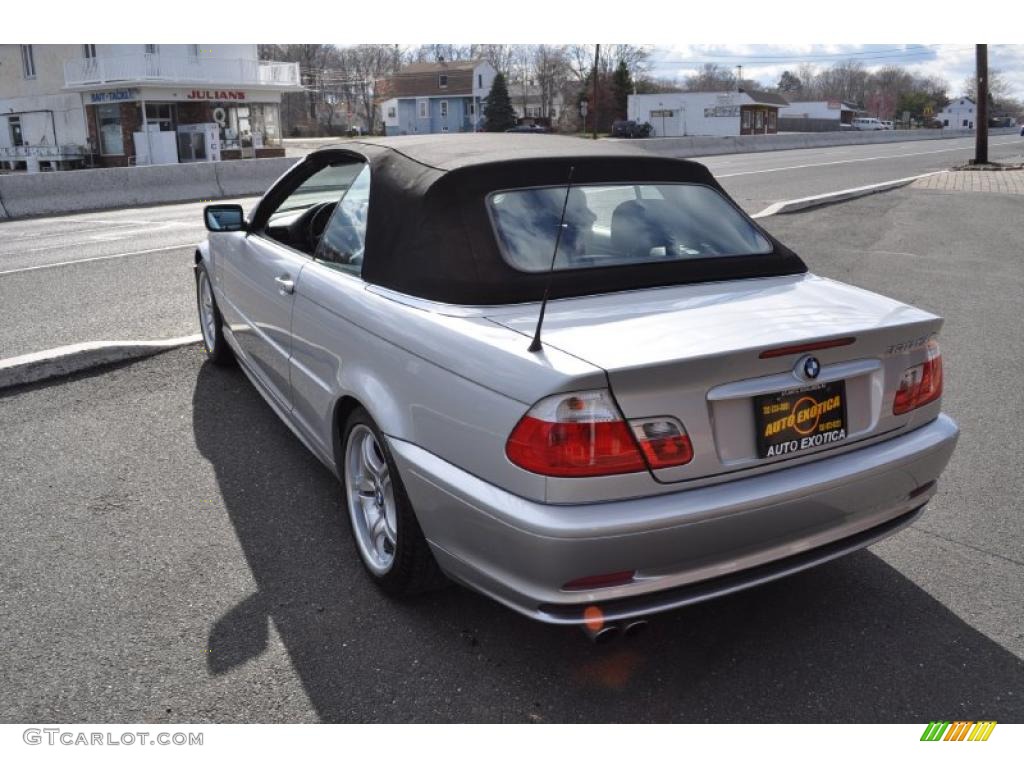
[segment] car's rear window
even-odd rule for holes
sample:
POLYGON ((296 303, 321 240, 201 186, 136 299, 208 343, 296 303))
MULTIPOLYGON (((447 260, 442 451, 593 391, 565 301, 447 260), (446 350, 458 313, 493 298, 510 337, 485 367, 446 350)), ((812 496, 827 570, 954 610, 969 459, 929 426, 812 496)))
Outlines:
MULTIPOLYGON (((771 253, 772 246, 756 227, 714 188, 699 184, 661 183, 593 184, 574 186, 569 190, 564 223, 554 269, 565 270, 716 257, 745 256, 771 253)), ((502 255, 511 266, 526 273, 549 270, 563 206, 566 202, 566 186, 499 191, 488 195, 487 202, 502 255)))

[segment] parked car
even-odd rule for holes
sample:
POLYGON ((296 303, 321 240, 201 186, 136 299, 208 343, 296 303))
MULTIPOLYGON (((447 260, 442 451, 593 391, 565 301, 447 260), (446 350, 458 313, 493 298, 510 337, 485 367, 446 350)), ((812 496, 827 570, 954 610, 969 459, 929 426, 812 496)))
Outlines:
POLYGON ((611 136, 619 138, 648 138, 653 130, 653 126, 648 122, 641 123, 631 120, 618 120, 613 122, 611 129, 611 136))
POLYGON ((854 130, 885 130, 884 126, 881 121, 876 118, 854 118, 852 122, 854 130))
POLYGON ((895 130, 894 121, 880 121, 882 125, 884 130, 895 130))
POLYGON ((872 292, 811 274, 802 260, 741 210, 702 164, 652 155, 628 144, 494 134, 356 139, 309 154, 273 185, 247 217, 238 205, 216 204, 204 209, 208 237, 194 253, 200 327, 210 362, 235 360, 281 419, 340 480, 340 503, 368 576, 387 594, 413 593, 436 586, 447 576, 537 620, 585 626, 604 639, 641 617, 776 579, 869 545, 915 520, 931 497, 956 443, 959 428, 940 410, 943 383, 939 316, 872 292))
POLYGON ((549 129, 544 126, 532 124, 522 124, 506 129, 505 133, 520 133, 543 134, 550 133, 549 129))

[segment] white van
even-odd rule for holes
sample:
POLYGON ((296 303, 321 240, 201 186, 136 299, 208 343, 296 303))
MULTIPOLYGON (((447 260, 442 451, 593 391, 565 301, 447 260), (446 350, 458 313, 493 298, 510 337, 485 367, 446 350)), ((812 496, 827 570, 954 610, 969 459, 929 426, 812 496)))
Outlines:
POLYGON ((853 118, 852 125, 854 130, 883 130, 886 128, 878 118, 853 118))

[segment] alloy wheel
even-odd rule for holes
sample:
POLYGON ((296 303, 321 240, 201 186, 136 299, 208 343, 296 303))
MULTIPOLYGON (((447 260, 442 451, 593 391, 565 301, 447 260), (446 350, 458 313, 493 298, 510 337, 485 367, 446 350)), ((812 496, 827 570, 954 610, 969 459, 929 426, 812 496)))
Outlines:
POLYGON ((345 455, 345 478, 347 505, 358 547, 367 566, 374 574, 383 575, 390 570, 394 562, 397 543, 397 511, 389 466, 373 431, 365 424, 356 424, 349 433, 345 455))

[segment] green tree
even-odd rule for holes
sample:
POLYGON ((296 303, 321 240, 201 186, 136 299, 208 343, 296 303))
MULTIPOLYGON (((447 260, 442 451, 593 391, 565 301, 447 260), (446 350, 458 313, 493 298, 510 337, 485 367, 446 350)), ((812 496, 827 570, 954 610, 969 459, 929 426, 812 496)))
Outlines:
POLYGON ((803 84, 800 78, 786 69, 781 75, 777 86, 777 90, 783 93, 796 93, 802 91, 803 84))
POLYGON ((489 132, 502 132, 516 125, 516 116, 508 90, 506 80, 503 74, 499 72, 495 77, 484 108, 485 130, 489 132))
POLYGON ((633 80, 625 60, 620 59, 612 77, 612 96, 614 115, 615 119, 627 119, 628 95, 633 92, 633 80))
POLYGON ((901 116, 903 112, 908 112, 913 120, 924 120, 929 110, 933 116, 938 110, 933 99, 926 93, 922 91, 911 91, 901 95, 895 109, 897 116, 901 116))

